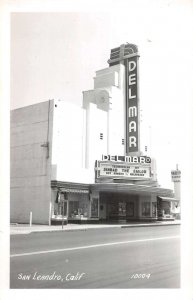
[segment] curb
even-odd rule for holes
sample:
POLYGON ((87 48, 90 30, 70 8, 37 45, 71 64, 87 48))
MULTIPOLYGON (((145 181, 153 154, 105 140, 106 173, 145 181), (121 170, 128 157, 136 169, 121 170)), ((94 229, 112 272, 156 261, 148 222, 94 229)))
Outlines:
POLYGON ((124 225, 109 227, 111 226, 107 227, 84 228, 60 229, 52 230, 54 229, 46 230, 36 230, 20 232, 10 232, 10 235, 20 235, 24 234, 39 233, 62 232, 82 231, 93 230, 107 229, 112 228, 110 229, 119 228, 123 228, 121 229, 129 228, 146 227, 166 226, 182 225, 180 224, 182 223, 174 223, 176 224, 169 223, 171 224, 163 223, 165 224, 162 223, 158 224, 142 224, 124 225))
POLYGON ((131 226, 125 225, 124 227, 124 225, 120 227, 122 228, 137 227, 148 227, 163 226, 168 226, 181 225, 181 223, 177 223, 175 224, 151 224, 145 225, 147 224, 139 225, 135 225, 131 226))

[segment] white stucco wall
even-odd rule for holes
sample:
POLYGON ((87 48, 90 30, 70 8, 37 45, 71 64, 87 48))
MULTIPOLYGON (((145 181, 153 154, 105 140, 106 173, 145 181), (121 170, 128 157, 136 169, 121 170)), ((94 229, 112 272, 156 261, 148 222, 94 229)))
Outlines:
POLYGON ((95 89, 83 92, 83 106, 85 118, 85 142, 84 140, 85 148, 85 167, 89 169, 93 168, 94 162, 96 159, 101 160, 103 155, 125 155, 125 135, 126 137, 125 127, 125 65, 119 64, 112 67, 97 71, 94 80, 94 88, 95 89), (103 139, 99 138, 101 133, 103 134, 103 139))
POLYGON ((94 169, 90 170, 86 170, 84 166, 84 129, 84 118, 83 109, 78 106, 65 101, 54 101, 53 128, 53 137, 52 158, 51 162, 52 166, 52 180, 56 180, 60 181, 78 183, 85 183, 94 182, 94 169))

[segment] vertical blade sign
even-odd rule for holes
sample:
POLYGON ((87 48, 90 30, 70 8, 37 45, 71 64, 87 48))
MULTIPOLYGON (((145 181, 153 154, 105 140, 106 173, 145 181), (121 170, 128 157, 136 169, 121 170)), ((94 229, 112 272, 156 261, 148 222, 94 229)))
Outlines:
POLYGON ((127 76, 127 153, 135 152, 139 151, 138 132, 138 96, 137 75, 137 66, 138 58, 136 55, 135 57, 129 58, 127 61, 127 68, 126 72, 127 76))

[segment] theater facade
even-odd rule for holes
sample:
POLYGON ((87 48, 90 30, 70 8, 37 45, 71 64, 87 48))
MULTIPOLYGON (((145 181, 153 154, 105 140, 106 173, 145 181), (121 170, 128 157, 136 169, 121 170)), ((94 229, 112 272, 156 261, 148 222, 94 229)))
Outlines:
POLYGON ((70 222, 79 223, 120 222, 170 220, 175 220, 174 209, 179 204, 179 200, 174 198, 173 191, 160 186, 157 180, 156 160, 148 155, 146 151, 141 149, 140 125, 139 72, 138 66, 139 60, 138 46, 131 44, 125 44, 112 50, 108 62, 109 66, 96 72, 94 79, 94 89, 83 92, 82 108, 66 101, 51 100, 11 111, 11 222, 27 223, 32 213, 32 223, 45 224, 51 225, 70 222))

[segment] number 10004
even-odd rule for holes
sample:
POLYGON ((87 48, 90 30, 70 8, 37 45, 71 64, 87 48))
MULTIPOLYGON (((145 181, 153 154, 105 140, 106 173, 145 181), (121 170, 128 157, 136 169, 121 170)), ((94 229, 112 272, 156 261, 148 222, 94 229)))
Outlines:
POLYGON ((141 279, 142 277, 142 279, 146 278, 149 279, 151 275, 152 274, 133 274, 131 277, 131 279, 141 279))

